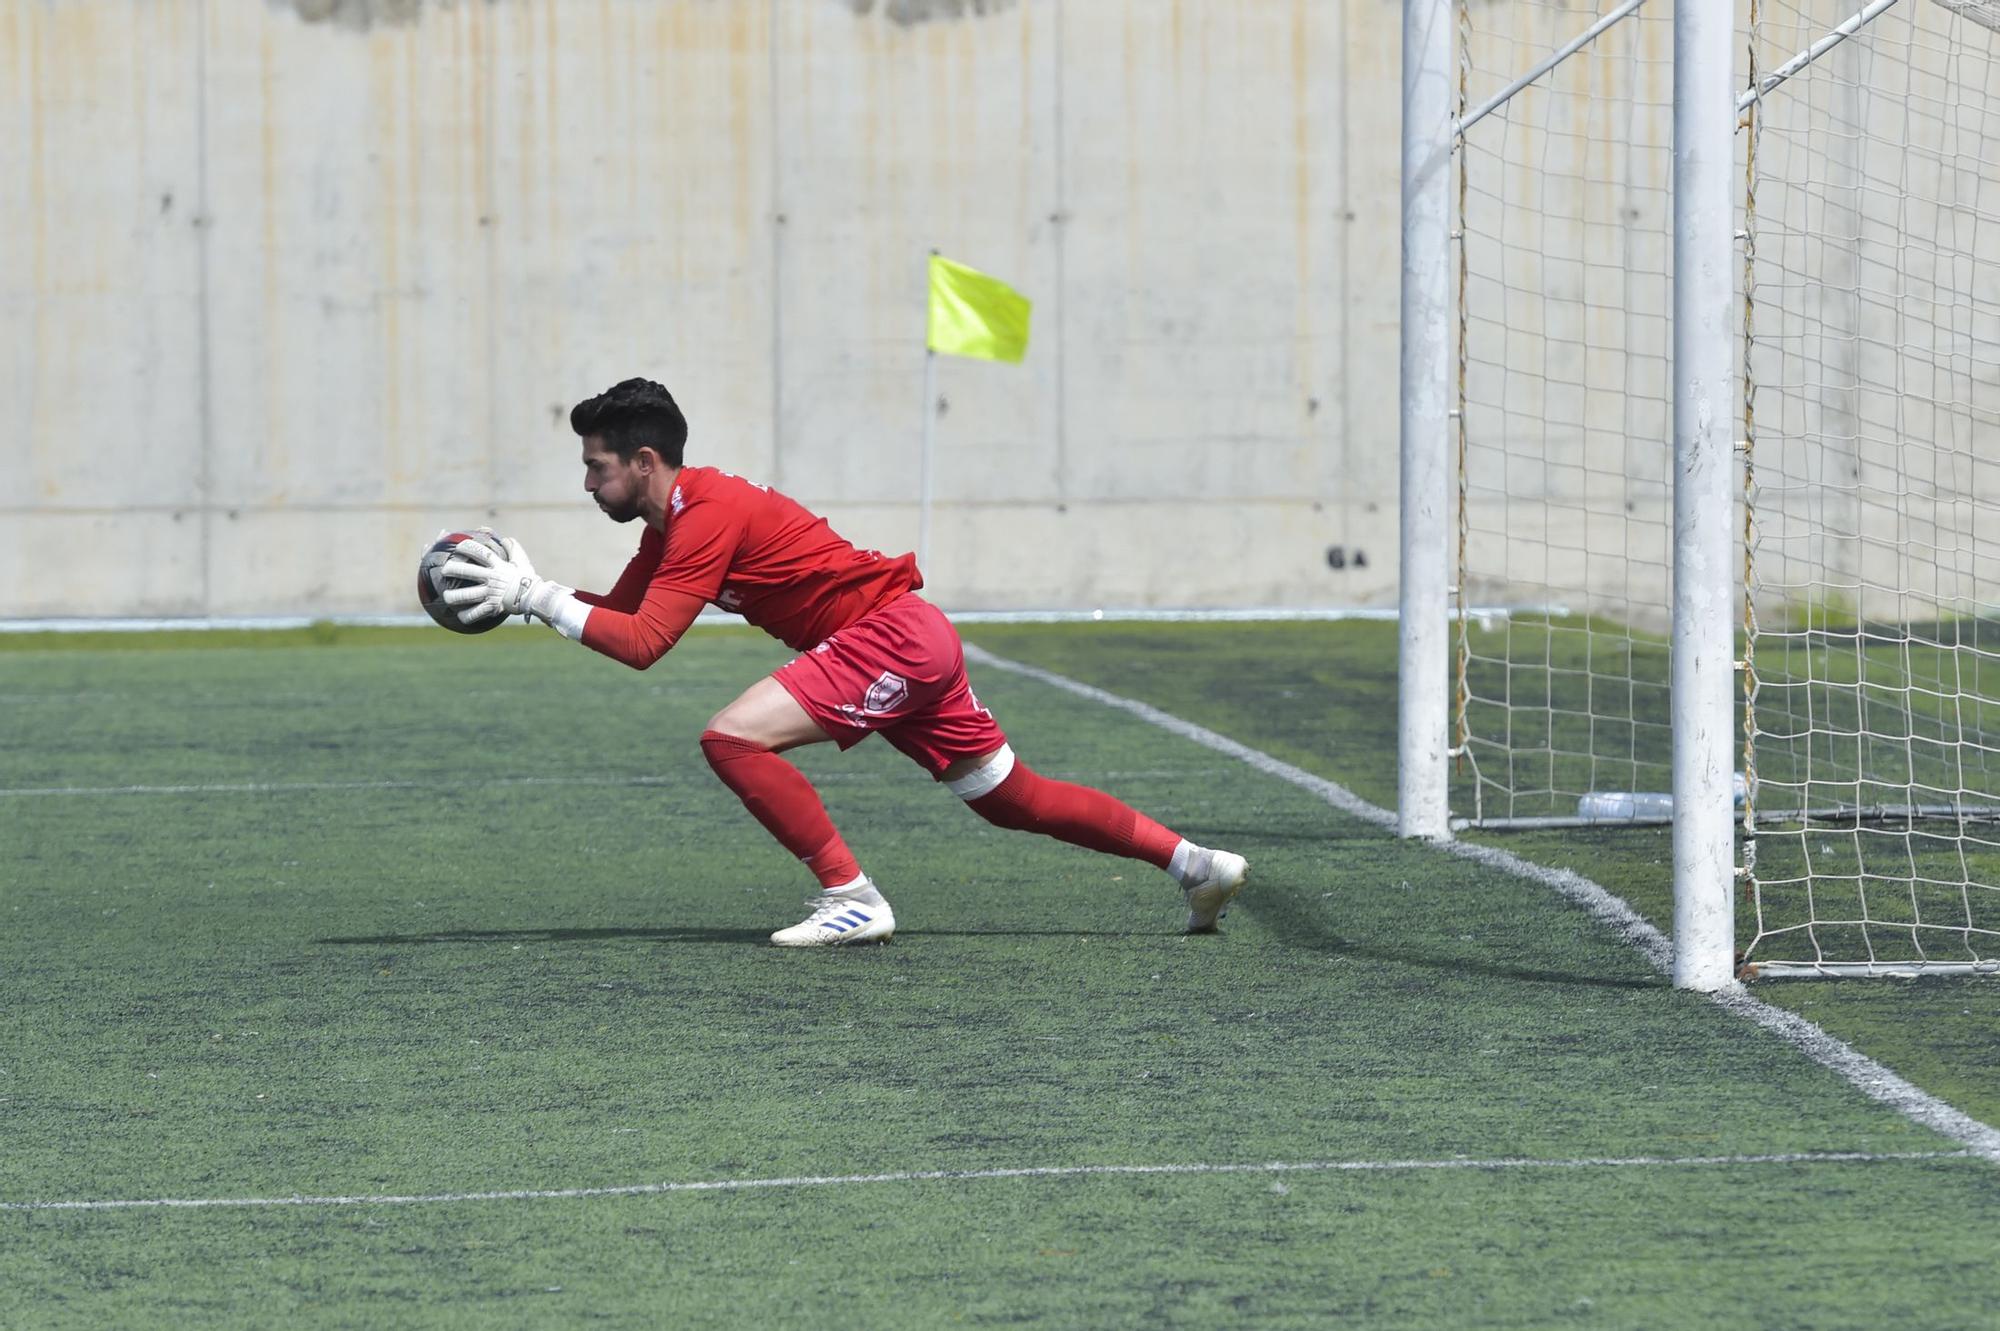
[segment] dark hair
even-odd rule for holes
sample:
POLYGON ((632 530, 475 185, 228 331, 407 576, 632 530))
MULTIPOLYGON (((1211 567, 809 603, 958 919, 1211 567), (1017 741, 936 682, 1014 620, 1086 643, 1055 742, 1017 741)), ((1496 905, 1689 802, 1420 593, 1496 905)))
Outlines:
POLYGON ((570 415, 571 427, 579 437, 599 436, 607 449, 628 463, 639 448, 650 447, 670 466, 680 467, 688 431, 686 420, 666 387, 642 378, 631 378, 575 406, 570 415))

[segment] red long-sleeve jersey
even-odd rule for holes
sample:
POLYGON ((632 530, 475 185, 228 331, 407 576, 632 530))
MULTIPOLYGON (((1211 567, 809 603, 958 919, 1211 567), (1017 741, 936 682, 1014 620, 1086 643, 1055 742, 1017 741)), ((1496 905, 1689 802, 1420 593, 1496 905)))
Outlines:
POLYGON ((609 593, 577 593, 592 608, 581 637, 584 645, 640 670, 649 667, 673 645, 707 602, 731 611, 797 650, 806 650, 894 598, 923 585, 913 554, 889 558, 876 551, 859 549, 833 531, 827 521, 776 491, 714 468, 687 466, 678 471, 662 533, 647 528, 636 553, 609 593))

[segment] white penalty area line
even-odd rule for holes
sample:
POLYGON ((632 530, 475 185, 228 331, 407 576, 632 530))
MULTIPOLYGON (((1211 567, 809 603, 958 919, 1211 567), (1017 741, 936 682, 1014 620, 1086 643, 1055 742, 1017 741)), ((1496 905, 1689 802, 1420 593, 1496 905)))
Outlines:
MULTIPOLYGON (((1883 1105, 1967 1148, 1973 1154, 2000 1164, 2000 1132, 1919 1088, 1803 1018, 1755 998, 1738 983, 1706 996, 1726 1011, 1756 1023, 1883 1105)), ((1397 816, 1343 786, 1151 706, 1039 668, 1002 658, 968 643, 965 655, 982 665, 1020 675, 1129 714, 1315 794, 1335 808, 1377 827, 1394 830, 1397 816)), ((1495 847, 1438 839, 1424 843, 1449 854, 1547 886, 1606 925, 1641 953, 1661 975, 1671 974, 1671 941, 1623 900, 1582 874, 1537 864, 1495 847)))
POLYGON ((1558 1158, 1472 1158, 1188 1164, 1057 1166, 661 1182, 635 1185, 418 1194, 372 1194, 244 1198, 0 1201, 0 1212, 433 1205, 484 1202, 578 1199, 921 1183, 1146 1176, 1185 1176, 1383 1173, 1458 1171, 1482 1172, 1867 1164, 1971 1158, 1970 1150, 1898 1153, 1818 1152, 1673 1157, 1667 1156, 1558 1158))

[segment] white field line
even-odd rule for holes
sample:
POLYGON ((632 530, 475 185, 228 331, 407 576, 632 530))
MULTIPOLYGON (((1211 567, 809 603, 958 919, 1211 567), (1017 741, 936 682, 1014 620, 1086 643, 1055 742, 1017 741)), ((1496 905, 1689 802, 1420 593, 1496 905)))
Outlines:
MULTIPOLYGON (((1987 1159, 2000 1163, 2000 1131, 1931 1095, 1801 1017, 1755 998, 1739 984, 1709 995, 1723 1009, 1759 1025, 1877 1101, 1987 1159)), ((967 645, 966 656, 984 666, 1014 673, 1125 712, 1316 794, 1337 809, 1387 830, 1395 827, 1396 815, 1341 786, 1154 707, 967 645)), ((1428 843, 1441 851, 1542 884, 1578 905, 1630 943, 1662 974, 1671 973, 1671 941, 1625 902, 1582 874, 1536 864, 1494 847, 1445 840, 1428 843)))
POLYGON ((1896 1153, 1834 1152, 1679 1157, 1477 1158, 1189 1164, 1052 1166, 966 1170, 904 1171, 866 1174, 682 1181, 615 1186, 409 1194, 303 1195, 257 1198, 74 1200, 0 1202, 0 1211, 101 1211, 110 1210, 378 1206, 594 1198, 914 1183, 1122 1176, 1159 1176, 1446 1171, 1496 1172, 1526 1170, 1734 1167, 1773 1165, 1861 1164, 1969 1158, 1969 1150, 1896 1153))
MULTIPOLYGON (((310 782, 226 782, 152 785, 13 787, 0 787, 0 799, 36 797, 111 797, 147 795, 280 794, 338 791, 386 791, 416 789, 453 789, 476 783, 483 787, 655 787, 682 784, 690 779, 684 776, 627 775, 475 778, 460 774, 424 779, 384 779, 310 782)), ((1047 774, 1061 779, 1085 781, 1203 779, 1225 775, 1224 768, 1171 768, 1083 772, 1052 772, 1047 774)), ((810 777, 815 784, 884 782, 899 778, 872 772, 813 772, 810 777)))
MULTIPOLYGON (((1755 1021, 1873 1097, 1968 1149, 1902 1153, 1820 1152, 1757 1155, 1590 1157, 1563 1159, 1508 1158, 1132 1165, 1060 1166, 667 1182, 618 1186, 438 1193, 227 1198, 0 1201, 0 1212, 368 1206, 590 1198, 925 1182, 1119 1176, 1549 1170, 1844 1164, 1981 1158, 2000 1161, 2000 1133, 1919 1090, 1806 1021, 1753 998, 1739 987, 1714 997, 1725 1009, 1755 1021)), ((1381 828, 1394 827, 1395 816, 1343 787, 1158 709, 967 645, 967 657, 1126 712, 1312 792, 1334 807, 1381 828)), ((1670 948, 1658 931, 1605 889, 1580 875, 1533 864, 1494 848, 1439 841, 1436 848, 1548 885, 1615 928, 1660 970, 1667 970, 1670 948)), ((361 783, 382 788, 420 783, 361 783)))

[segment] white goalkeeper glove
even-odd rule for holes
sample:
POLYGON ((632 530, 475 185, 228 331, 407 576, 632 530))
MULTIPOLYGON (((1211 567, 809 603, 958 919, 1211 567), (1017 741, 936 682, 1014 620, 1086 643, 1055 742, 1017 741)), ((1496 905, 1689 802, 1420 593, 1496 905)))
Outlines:
POLYGON ((466 585, 445 589, 441 598, 448 604, 459 607, 459 620, 470 624, 493 616, 519 613, 553 623, 557 600, 573 596, 573 589, 538 576, 521 543, 513 538, 501 538, 508 557, 503 558, 478 541, 467 540, 457 545, 455 555, 440 571, 448 578, 462 580, 466 585))

